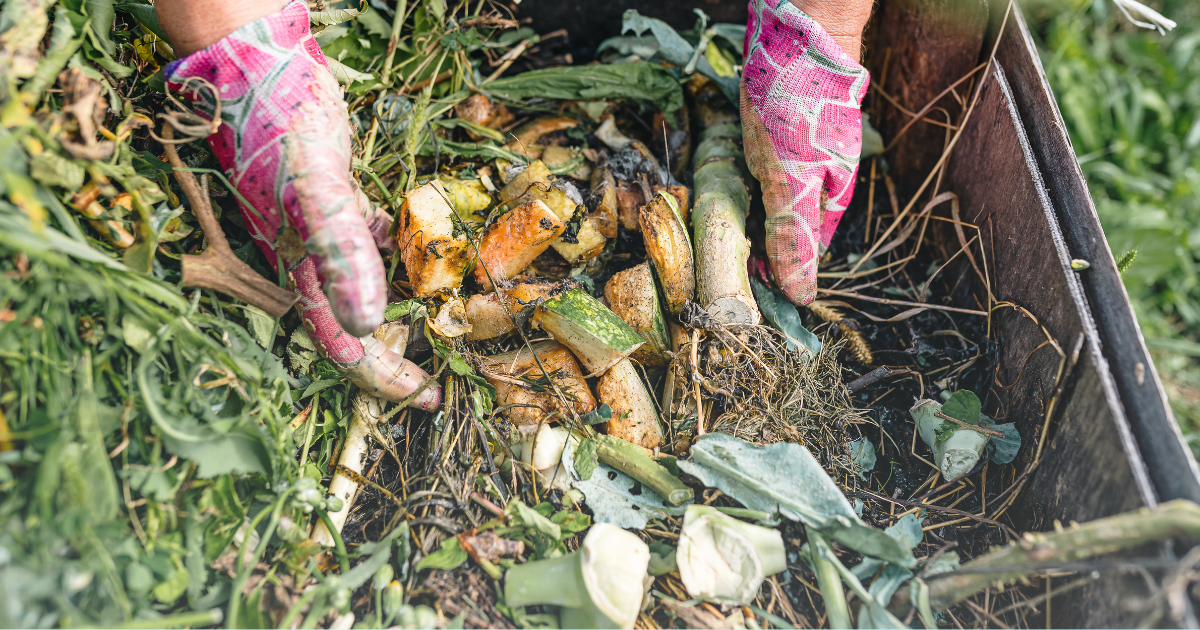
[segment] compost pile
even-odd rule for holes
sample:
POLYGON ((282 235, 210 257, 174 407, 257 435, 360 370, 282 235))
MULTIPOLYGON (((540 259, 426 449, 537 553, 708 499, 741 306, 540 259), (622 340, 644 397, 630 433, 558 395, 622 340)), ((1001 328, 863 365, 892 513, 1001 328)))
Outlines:
MULTIPOLYGON (((824 262, 820 300, 799 310, 774 289, 761 252, 761 202, 745 167, 736 102, 744 27, 699 20, 685 33, 631 11, 592 64, 574 65, 563 32, 539 36, 499 5, 482 3, 312 4, 313 29, 345 91, 355 129, 355 176, 367 195, 394 217, 395 251, 384 253, 393 299, 376 337, 433 375, 445 398, 440 410, 424 411, 378 400, 350 385, 315 349, 294 312, 280 318, 216 291, 181 286, 181 258, 211 247, 180 181, 191 178, 220 218, 233 252, 272 282, 276 276, 242 227, 234 193, 203 142, 183 143, 169 162, 160 113, 187 121, 188 110, 165 93, 160 67, 174 58, 149 5, 132 2, 8 0, 0 17, 0 478, 4 491, 0 537, 0 617, 12 625, 281 626, 796 627, 936 624, 927 579, 1015 536, 1001 521, 1041 453, 1012 466, 1021 436, 980 412, 995 373, 986 294, 975 309, 950 308, 948 296, 969 276, 988 286, 982 249, 958 218, 901 208, 883 158, 864 159, 856 200, 824 262), (934 260, 926 240, 930 221, 949 221, 964 234, 958 265, 934 260)), ((983 607, 934 590, 938 619, 1022 619, 1022 596, 1006 590, 983 607)))

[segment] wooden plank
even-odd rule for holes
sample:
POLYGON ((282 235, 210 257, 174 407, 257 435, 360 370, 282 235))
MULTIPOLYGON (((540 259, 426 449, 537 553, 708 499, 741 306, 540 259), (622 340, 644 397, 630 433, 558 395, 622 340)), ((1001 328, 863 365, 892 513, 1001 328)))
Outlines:
MULTIPOLYGON (((884 0, 878 7, 868 30, 869 57, 866 65, 871 70, 873 82, 910 112, 918 111, 976 65, 988 21, 987 0, 884 0)), ((891 169, 890 174, 903 194, 913 193, 938 160, 949 137, 947 128, 919 121, 906 132, 897 145, 887 156, 891 169)), ((884 101, 871 118, 886 138, 892 138, 912 117, 884 101)), ((961 118, 963 107, 950 95, 946 95, 926 117, 944 123, 961 118)), ((959 95, 968 94, 967 85, 957 90, 959 95)))
MULTIPOLYGON (((1030 146, 1042 172, 1047 174, 1045 184, 1071 257, 1089 261, 1090 269, 1076 273, 1098 329, 1102 352, 1110 366, 1117 391, 1144 460, 1149 463, 1149 474, 1160 500, 1183 498, 1200 502, 1200 469, 1174 418, 1161 383, 1148 352, 1068 136, 1066 128, 1043 71, 1021 10, 1015 6, 997 50, 997 58, 1012 87, 1014 102, 1025 127, 1029 130, 1030 146)), ((996 30, 1003 15, 992 18, 996 30)))
MULTIPOLYGON (((1015 422, 1024 440, 1016 468, 1022 470, 1034 457, 1047 403, 1053 397, 1061 355, 1044 344, 1047 332, 1069 356, 1078 348, 1079 357, 1050 421, 1047 442, 1038 468, 1009 515, 1017 529, 1052 529, 1055 520, 1081 522, 1157 503, 1142 457, 1128 425, 1077 275, 1070 268, 1070 256, 1001 67, 990 66, 979 102, 948 164, 945 188, 959 195, 963 220, 980 226, 996 299, 1024 307, 1037 321, 1010 307, 996 311, 992 321, 1000 348, 998 383, 988 391, 984 406, 1005 421, 1015 422)), ((1107 574, 1087 588, 1061 595, 1052 614, 1055 625, 1081 627, 1085 625, 1123 626, 1133 622, 1120 595, 1145 596, 1136 583, 1118 574, 1107 574)), ((963 288, 960 299, 983 293, 980 286, 963 288)))

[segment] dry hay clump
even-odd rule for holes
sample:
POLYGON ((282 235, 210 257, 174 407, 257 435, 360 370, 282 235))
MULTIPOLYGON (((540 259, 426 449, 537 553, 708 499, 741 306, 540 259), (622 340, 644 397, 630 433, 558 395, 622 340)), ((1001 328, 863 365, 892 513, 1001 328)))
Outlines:
POLYGON ((786 441, 804 444, 827 465, 845 466, 848 461, 849 425, 870 423, 865 411, 855 407, 842 380, 839 355, 846 341, 842 339, 825 344, 815 356, 803 348, 789 348, 787 338, 777 330, 766 326, 738 326, 710 329, 709 339, 702 345, 699 360, 703 387, 715 403, 710 430, 729 433, 749 442, 768 443, 786 441))

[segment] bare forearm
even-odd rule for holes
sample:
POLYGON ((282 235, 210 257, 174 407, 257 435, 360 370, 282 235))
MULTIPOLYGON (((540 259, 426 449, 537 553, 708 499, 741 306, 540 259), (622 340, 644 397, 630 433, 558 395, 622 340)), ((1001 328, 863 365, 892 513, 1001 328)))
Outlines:
POLYGON ((875 0, 790 0, 792 4, 811 17, 826 30, 835 41, 852 57, 856 60, 860 58, 862 32, 871 15, 875 0))
POLYGON ((155 7, 160 24, 170 43, 180 57, 192 54, 211 45, 249 22, 279 11, 286 5, 287 0, 157 0, 155 7))

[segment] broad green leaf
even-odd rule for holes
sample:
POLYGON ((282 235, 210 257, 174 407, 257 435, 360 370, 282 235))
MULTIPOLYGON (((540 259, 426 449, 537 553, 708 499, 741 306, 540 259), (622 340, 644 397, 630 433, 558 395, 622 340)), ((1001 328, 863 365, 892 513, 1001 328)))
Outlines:
POLYGON ((168 451, 198 464, 196 476, 205 479, 235 472, 269 474, 272 468, 271 458, 263 436, 253 427, 240 425, 226 434, 202 441, 183 441, 164 434, 163 439, 168 451))
POLYGON ((276 329, 277 320, 258 308, 247 304, 244 308, 244 312, 247 318, 247 329, 258 344, 264 348, 270 349, 276 329))
POLYGON ((694 47, 680 36, 673 28, 661 20, 644 16, 635 9, 627 9, 623 15, 622 28, 622 34, 632 30, 636 36, 641 36, 648 30, 652 33, 658 44, 658 52, 667 60, 679 66, 684 66, 688 64, 695 51, 694 47))
POLYGON ((581 422, 588 425, 594 425, 611 420, 613 411, 607 403, 603 403, 595 409, 580 416, 581 422))
POLYGON ((456 568, 467 560, 468 554, 461 546, 458 538, 449 538, 443 541, 439 549, 421 559, 414 569, 418 572, 425 569, 440 569, 447 570, 456 568))
POLYGON ((764 447, 749 444, 725 433, 711 433, 700 437, 692 447, 692 461, 678 461, 679 467, 709 486, 717 488, 749 508, 783 516, 820 530, 835 540, 861 553, 906 567, 916 565, 911 552, 885 533, 862 522, 838 487, 807 449, 799 444, 781 442, 764 447))
POLYGON ((584 531, 590 527, 592 522, 590 516, 581 512, 570 510, 562 510, 552 514, 550 521, 558 525, 563 532, 572 534, 584 531))
POLYGON ((574 462, 574 469, 580 480, 587 480, 591 478, 598 464, 597 447, 597 443, 595 439, 587 438, 580 441, 578 445, 575 449, 574 462))
POLYGON ((562 536, 562 531, 559 525, 554 523, 534 508, 528 506, 518 499, 513 498, 506 507, 505 512, 511 518, 510 525, 514 527, 522 527, 539 532, 554 540, 560 540, 562 536))
POLYGON ((969 390, 958 390, 942 406, 941 413, 970 424, 978 424, 981 413, 981 402, 975 393, 969 390))
POLYGON ((168 579, 158 584, 152 589, 152 593, 155 599, 161 603, 170 605, 174 603, 181 597, 188 587, 189 581, 189 575, 187 571, 182 568, 178 568, 173 571, 168 579))
POLYGON ((1002 438, 992 436, 990 441, 994 448, 991 460, 995 463, 1001 465, 1010 463, 1016 457, 1021 445, 1021 437, 1014 423, 996 424, 986 416, 981 416, 979 425, 1002 433, 1006 436, 1002 438))

